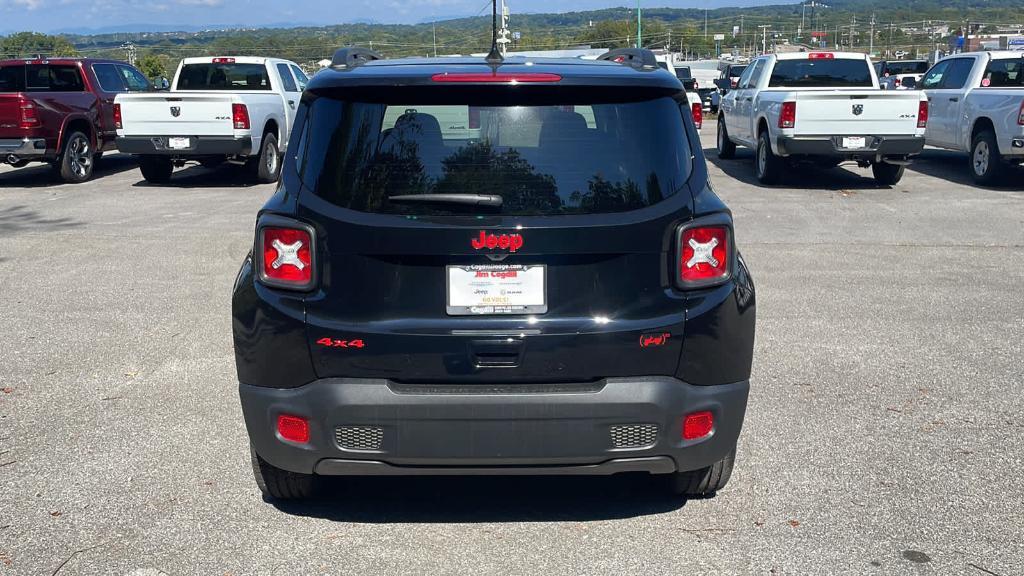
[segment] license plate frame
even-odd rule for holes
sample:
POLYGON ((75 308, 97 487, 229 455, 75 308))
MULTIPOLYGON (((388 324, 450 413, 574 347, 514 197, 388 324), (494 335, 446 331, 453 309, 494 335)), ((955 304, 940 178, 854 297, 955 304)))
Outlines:
POLYGON ((548 309, 547 289, 548 273, 547 266, 543 264, 484 264, 480 265, 447 265, 445 272, 445 294, 446 314, 454 316, 474 316, 544 314, 548 309), (509 298, 505 303, 483 301, 487 298, 509 298), (518 289, 524 291, 522 295, 500 293, 503 289, 507 291, 518 289), (493 273, 501 273, 506 275, 496 277, 493 273), (485 272, 488 276, 479 276, 485 272))
POLYGON ((169 137, 167 141, 167 145, 169 149, 176 150, 185 150, 191 148, 191 138, 187 137, 169 137))
POLYGON ((845 136, 841 138, 841 145, 843 149, 855 150, 867 148, 867 138, 863 136, 845 136))

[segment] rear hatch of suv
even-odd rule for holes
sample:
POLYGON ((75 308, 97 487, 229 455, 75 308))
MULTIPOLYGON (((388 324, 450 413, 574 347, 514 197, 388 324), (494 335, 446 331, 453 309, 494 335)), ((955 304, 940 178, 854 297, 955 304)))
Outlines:
POLYGON ((626 87, 453 85, 349 88, 310 99, 296 129, 296 165, 302 185, 296 215, 314 227, 321 278, 305 302, 310 351, 318 376, 381 378, 410 383, 557 383, 588 382, 615 376, 674 375, 679 362, 685 316, 683 295, 673 288, 675 238, 678 225, 692 217, 692 196, 688 184, 693 164, 695 132, 684 121, 689 112, 679 89, 626 87))

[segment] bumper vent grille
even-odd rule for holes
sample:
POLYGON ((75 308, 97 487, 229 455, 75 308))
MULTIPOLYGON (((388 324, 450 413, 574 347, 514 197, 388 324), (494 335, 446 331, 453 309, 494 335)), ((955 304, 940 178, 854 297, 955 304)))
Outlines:
POLYGON ((632 425, 618 425, 610 427, 610 434, 613 447, 619 449, 633 449, 649 447, 654 445, 657 441, 659 426, 651 424, 636 424, 632 425))
POLYGON ((340 448, 348 450, 380 450, 382 445, 383 435, 383 429, 379 427, 365 426, 342 426, 336 428, 335 434, 337 443, 340 448))

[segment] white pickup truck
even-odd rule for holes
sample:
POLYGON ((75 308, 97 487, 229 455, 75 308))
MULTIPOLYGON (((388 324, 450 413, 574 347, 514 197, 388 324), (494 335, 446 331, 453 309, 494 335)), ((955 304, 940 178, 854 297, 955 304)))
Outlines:
POLYGON ((971 174, 979 184, 994 184, 1002 178, 1010 165, 1024 163, 1024 53, 1012 51, 994 51, 958 54, 939 61, 926 73, 920 85, 930 101, 930 116, 926 137, 928 145, 970 153, 971 174))
POLYGON ((295 63, 279 59, 255 57, 202 57, 184 59, 176 70, 170 92, 143 94, 119 94, 115 100, 115 123, 117 130, 117 147, 122 152, 138 155, 141 171, 147 181, 157 183, 169 181, 175 166, 182 166, 187 161, 197 161, 209 168, 226 161, 245 164, 260 182, 274 182, 279 178, 281 151, 286 148, 295 112, 308 78, 295 63))
POLYGON ((807 161, 823 166, 834 166, 844 161, 855 161, 862 167, 871 167, 876 181, 886 186, 899 182, 910 158, 923 150, 929 104, 920 91, 881 91, 871 62, 865 54, 838 52, 804 52, 766 55, 754 60, 744 71, 736 86, 722 98, 718 127, 717 149, 720 158, 733 158, 737 144, 756 149, 756 176, 764 184, 776 183, 785 171, 787 162, 807 161))

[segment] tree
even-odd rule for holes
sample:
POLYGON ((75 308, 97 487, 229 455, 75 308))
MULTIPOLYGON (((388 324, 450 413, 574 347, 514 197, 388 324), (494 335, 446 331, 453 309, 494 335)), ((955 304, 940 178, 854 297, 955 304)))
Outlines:
POLYGON ((137 67, 146 77, 151 79, 160 77, 166 75, 166 69, 160 57, 154 54, 148 54, 141 57, 137 63, 137 67))
POLYGON ((20 32, 4 38, 0 38, 0 55, 9 58, 20 58, 33 57, 37 55, 54 57, 55 56, 76 56, 78 52, 72 43, 66 38, 62 36, 52 36, 44 34, 31 32, 20 32))

